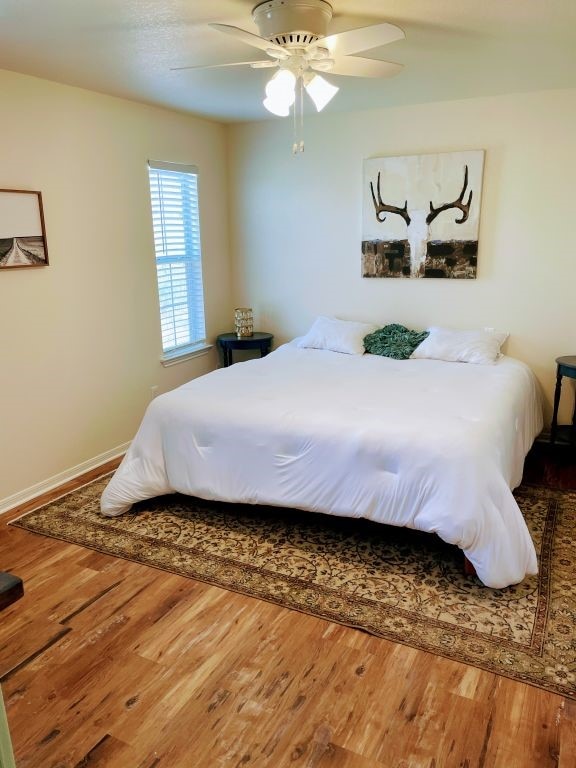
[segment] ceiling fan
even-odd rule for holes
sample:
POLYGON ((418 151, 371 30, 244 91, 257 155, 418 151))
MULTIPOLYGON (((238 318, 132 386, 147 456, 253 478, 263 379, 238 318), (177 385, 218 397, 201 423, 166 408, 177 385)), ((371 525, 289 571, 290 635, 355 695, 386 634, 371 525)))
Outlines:
POLYGON ((191 69, 221 67, 247 66, 256 69, 273 67, 276 71, 266 86, 266 96, 262 104, 271 112, 279 116, 288 116, 291 107, 300 95, 300 116, 302 112, 302 92, 306 90, 319 112, 329 102, 339 89, 317 73, 374 78, 389 77, 399 72, 402 67, 396 63, 360 57, 355 54, 405 38, 404 32, 394 24, 382 23, 327 36, 328 26, 333 14, 332 6, 324 0, 267 0, 257 4, 252 11, 252 17, 260 32, 259 36, 238 27, 216 23, 209 24, 212 28, 229 35, 246 44, 265 52, 268 58, 255 61, 226 63, 195 67, 180 67, 176 69, 191 69))

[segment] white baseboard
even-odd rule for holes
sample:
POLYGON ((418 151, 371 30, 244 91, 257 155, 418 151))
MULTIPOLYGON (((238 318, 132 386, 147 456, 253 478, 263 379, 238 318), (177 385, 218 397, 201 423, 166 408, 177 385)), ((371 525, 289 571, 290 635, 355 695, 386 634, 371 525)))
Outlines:
POLYGON ((110 461, 123 455, 131 443, 128 442, 103 453, 97 456, 25 489, 8 497, 0 500, 0 515, 15 507, 42 495, 75 478, 110 461))

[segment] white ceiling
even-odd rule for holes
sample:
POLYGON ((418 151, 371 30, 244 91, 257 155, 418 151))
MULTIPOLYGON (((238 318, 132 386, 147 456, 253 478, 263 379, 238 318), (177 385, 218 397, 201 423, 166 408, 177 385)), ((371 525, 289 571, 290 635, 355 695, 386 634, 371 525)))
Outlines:
MULTIPOLYGON (((257 0, 0 0, 0 69, 11 70, 106 93, 228 121, 271 118, 262 105, 263 87, 271 72, 243 67, 213 70, 171 71, 171 67, 259 59, 262 53, 206 26, 210 22, 232 24, 258 34, 250 13, 257 0)), ((384 21, 393 22, 405 31, 406 39, 361 55, 402 63, 405 69, 397 76, 383 81, 329 76, 341 89, 325 111, 366 109, 385 106, 555 88, 576 87, 576 0, 334 0, 331 33, 384 21)))

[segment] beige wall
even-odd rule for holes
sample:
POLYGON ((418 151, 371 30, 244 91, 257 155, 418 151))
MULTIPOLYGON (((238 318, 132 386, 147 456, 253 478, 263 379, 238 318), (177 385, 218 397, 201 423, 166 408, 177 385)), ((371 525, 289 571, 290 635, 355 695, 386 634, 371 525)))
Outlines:
MULTIPOLYGON (((258 328, 274 331, 279 342, 304 332, 318 313, 422 327, 432 323, 465 327, 492 326, 511 331, 508 352, 530 363, 541 381, 549 405, 553 384, 555 355, 576 353, 576 329, 573 292, 576 281, 576 255, 573 243, 576 105, 576 91, 561 91, 311 117, 305 123, 306 152, 293 158, 290 120, 230 127, 8 72, 0 72, 4 119, 0 123, 0 187, 42 190, 51 267, 0 272, 0 501, 107 452, 132 439, 155 385, 161 393, 216 366, 216 352, 170 368, 162 368, 146 163, 149 158, 199 164, 201 176, 201 214, 208 337, 230 328, 233 305, 253 305, 258 328), (361 279, 360 262, 362 160, 366 157, 481 148, 486 150, 478 277, 476 281, 397 281, 361 279), (228 202, 232 220, 229 257, 228 202)), ((565 387, 561 415, 567 420, 572 404, 570 386, 565 387)))
POLYGON ((212 339, 231 324, 230 271, 226 200, 226 130, 222 125, 12 73, 0 72, 3 117, 0 123, 0 188, 42 190, 50 261, 49 268, 0 271, 0 501, 115 448, 133 437, 155 385, 161 393, 216 366, 216 352, 166 369, 159 364, 161 349, 146 160, 150 159, 198 164, 200 171, 200 199, 208 337, 212 339))
MULTIPOLYGON (((257 327, 274 332, 280 341, 305 332, 317 314, 333 314, 342 318, 401 323, 418 328, 434 324, 465 328, 490 326, 511 332, 506 352, 529 363, 540 379, 549 410, 557 355, 576 354, 576 246, 574 234, 576 215, 576 91, 568 90, 440 103, 353 113, 315 116, 305 119, 305 153, 295 157, 291 155, 291 120, 235 126, 231 132, 232 246, 235 269, 235 302, 254 306, 257 327), (475 281, 362 279, 360 269, 362 161, 367 157, 438 152, 467 149, 486 149, 479 247, 478 277, 475 281)), ((570 382, 566 383, 561 415, 567 419, 572 403, 570 382)))

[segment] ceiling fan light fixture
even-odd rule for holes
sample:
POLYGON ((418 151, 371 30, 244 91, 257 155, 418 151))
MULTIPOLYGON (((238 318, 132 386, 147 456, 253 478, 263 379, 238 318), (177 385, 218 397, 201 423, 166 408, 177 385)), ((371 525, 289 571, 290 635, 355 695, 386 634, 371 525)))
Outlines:
POLYGON ((263 102, 264 107, 273 114, 282 117, 289 116, 290 108, 295 101, 295 91, 297 79, 295 75, 288 69, 281 69, 273 75, 265 87, 266 97, 263 102))
POLYGON ((276 70, 265 86, 264 107, 274 115, 287 118, 293 110, 294 120, 294 152, 299 153, 303 150, 304 90, 308 93, 318 112, 322 111, 340 89, 318 74, 327 72, 340 76, 371 78, 389 77, 401 70, 402 65, 375 59, 361 57, 356 54, 405 38, 404 32, 398 27, 386 22, 329 34, 328 27, 333 15, 332 5, 326 0, 258 0, 251 13, 260 35, 235 26, 213 22, 209 26, 265 53, 268 59, 263 61, 243 61, 209 65, 205 67, 230 67, 247 66, 253 69, 271 67, 276 70))
POLYGON ((279 69, 268 82, 265 88, 266 96, 274 102, 283 102, 290 106, 294 103, 295 97, 296 76, 289 69, 279 69))
POLYGON ((310 79, 306 78, 305 83, 305 89, 312 100, 318 112, 319 112, 326 106, 340 89, 330 83, 324 78, 319 75, 315 74, 310 79))
POLYGON ((271 113, 280 117, 287 117, 290 112, 290 105, 284 102, 278 100, 274 100, 267 96, 263 101, 264 107, 271 113))

